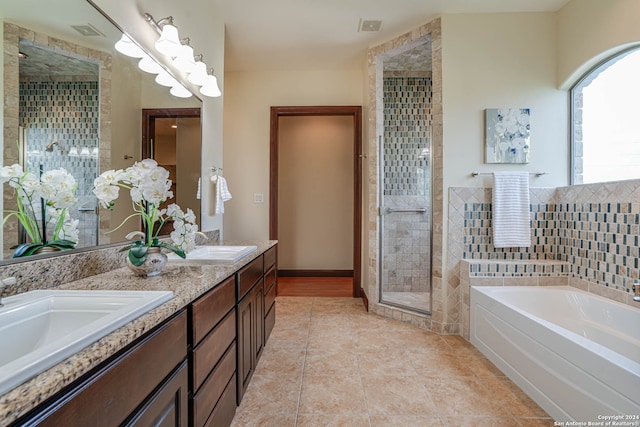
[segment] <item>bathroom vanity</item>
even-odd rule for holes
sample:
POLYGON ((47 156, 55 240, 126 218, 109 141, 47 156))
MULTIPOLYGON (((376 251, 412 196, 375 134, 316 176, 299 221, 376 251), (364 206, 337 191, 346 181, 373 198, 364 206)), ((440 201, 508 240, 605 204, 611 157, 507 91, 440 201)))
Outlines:
POLYGON ((276 262, 276 241, 260 242, 256 252, 231 265, 191 265, 169 264, 161 276, 149 280, 133 277, 128 269, 119 269, 66 284, 65 289, 92 289, 171 290, 175 294, 173 299, 152 310, 0 397, 0 425, 84 426, 89 425, 109 426, 126 425, 224 426, 230 424, 254 371, 275 320, 276 262))

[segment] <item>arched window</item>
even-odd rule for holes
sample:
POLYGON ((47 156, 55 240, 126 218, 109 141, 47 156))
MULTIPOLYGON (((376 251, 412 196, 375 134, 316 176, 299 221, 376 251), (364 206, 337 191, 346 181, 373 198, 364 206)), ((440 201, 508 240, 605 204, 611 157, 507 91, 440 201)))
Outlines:
POLYGON ((591 183, 631 179, 640 179, 640 47, 636 47, 619 53, 605 61, 590 71, 571 89, 572 157, 573 184, 591 183))

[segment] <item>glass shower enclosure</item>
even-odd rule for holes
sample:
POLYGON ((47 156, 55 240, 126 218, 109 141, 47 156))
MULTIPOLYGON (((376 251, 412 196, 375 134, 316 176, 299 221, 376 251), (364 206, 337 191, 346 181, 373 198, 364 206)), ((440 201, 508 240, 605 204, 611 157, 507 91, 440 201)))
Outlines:
POLYGON ((378 135, 379 181, 379 245, 380 258, 379 265, 379 294, 381 303, 427 314, 431 312, 432 216, 432 137, 431 104, 432 90, 430 37, 415 45, 403 47, 383 55, 383 80, 378 90, 382 89, 383 117, 382 135, 378 135))

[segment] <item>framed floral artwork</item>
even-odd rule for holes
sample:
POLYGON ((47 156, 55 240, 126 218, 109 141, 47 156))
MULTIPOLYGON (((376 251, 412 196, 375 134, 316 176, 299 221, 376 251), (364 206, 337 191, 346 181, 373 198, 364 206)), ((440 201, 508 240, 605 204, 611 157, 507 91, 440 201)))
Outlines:
POLYGON ((530 108, 502 108, 500 109, 485 109, 485 115, 486 141, 486 163, 516 163, 520 164, 529 163, 530 159, 530 108))

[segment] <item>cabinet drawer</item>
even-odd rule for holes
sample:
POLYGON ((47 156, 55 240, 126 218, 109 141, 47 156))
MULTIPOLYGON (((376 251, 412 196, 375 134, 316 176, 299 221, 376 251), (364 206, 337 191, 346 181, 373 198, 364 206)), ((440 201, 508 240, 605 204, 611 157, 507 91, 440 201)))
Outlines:
POLYGON ((265 330, 264 333, 264 340, 266 346, 266 344, 275 324, 276 318, 276 305, 274 304, 269 311, 265 314, 264 325, 265 330))
POLYGON ((239 302, 253 286, 256 282, 263 274, 263 256, 261 255, 242 269, 237 274, 238 288, 238 292, 237 296, 239 302))
POLYGON ((51 408, 42 410, 39 416, 44 418, 30 420, 29 425, 53 426, 82 426, 95 425, 99 419, 101 425, 120 425, 153 391, 174 369, 186 357, 187 347, 187 317, 185 311, 116 359, 104 368, 70 391, 67 396, 54 403, 51 408))
POLYGON ((236 376, 234 374, 231 380, 230 380, 213 412, 207 421, 204 427, 225 427, 231 425, 233 419, 235 415, 236 407, 236 376))
POLYGON ((274 265, 265 275, 264 289, 265 295, 270 291, 273 285, 275 285, 276 279, 276 270, 274 265))
POLYGON ((193 401, 194 409, 194 422, 196 427, 200 427, 204 426, 217 402, 218 402, 230 379, 234 376, 236 363, 236 347, 234 343, 227 351, 219 364, 194 397, 193 401))
MULTIPOLYGON (((269 311, 275 300, 276 294, 276 288, 275 283, 272 283, 272 284, 271 288, 267 291, 264 297, 264 309, 265 313, 269 311)), ((266 283, 265 282, 265 291, 267 287, 266 283)))
POLYGON ((266 251, 264 254, 264 269, 265 271, 276 264, 276 247, 274 246, 266 251))
POLYGON ((230 277, 192 304, 192 342, 195 347, 209 332, 235 305, 235 293, 234 278, 230 277))
POLYGON ((219 325, 208 335, 203 340, 195 349, 193 355, 193 378, 194 390, 197 391, 205 379, 216 365, 236 336, 236 324, 235 309, 228 314, 219 325))

